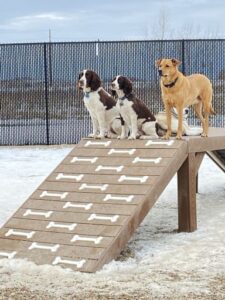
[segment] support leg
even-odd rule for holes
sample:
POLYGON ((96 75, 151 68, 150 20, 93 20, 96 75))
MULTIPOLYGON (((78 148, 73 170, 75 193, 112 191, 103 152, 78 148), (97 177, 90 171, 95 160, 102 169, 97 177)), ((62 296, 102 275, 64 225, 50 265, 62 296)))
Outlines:
POLYGON ((196 230, 197 228, 196 202, 196 178, 195 157, 195 153, 189 153, 187 158, 181 167, 178 172, 178 224, 179 222, 178 230, 181 232, 191 232, 196 230))

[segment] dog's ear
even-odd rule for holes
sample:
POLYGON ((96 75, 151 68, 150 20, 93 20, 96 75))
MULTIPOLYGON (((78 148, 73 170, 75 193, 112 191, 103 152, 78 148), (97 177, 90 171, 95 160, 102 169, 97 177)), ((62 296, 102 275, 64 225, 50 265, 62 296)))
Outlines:
POLYGON ((163 59, 159 59, 155 61, 155 65, 157 69, 158 68, 162 60, 163 59))
POLYGON ((96 91, 101 85, 101 81, 98 75, 94 72, 92 72, 92 75, 89 81, 89 87, 90 87, 92 91, 96 91))
POLYGON ((132 82, 127 78, 126 78, 123 86, 123 90, 125 95, 129 95, 132 91, 132 82))
POLYGON ((175 58, 171 59, 173 65, 175 66, 179 66, 181 63, 181 61, 177 59, 173 59, 175 58))

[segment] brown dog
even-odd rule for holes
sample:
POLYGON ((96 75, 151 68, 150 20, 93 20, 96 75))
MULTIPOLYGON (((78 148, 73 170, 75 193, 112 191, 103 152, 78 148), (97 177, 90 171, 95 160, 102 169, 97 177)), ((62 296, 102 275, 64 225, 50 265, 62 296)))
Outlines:
POLYGON ((208 137, 209 115, 215 113, 212 107, 212 87, 211 83, 207 77, 203 75, 199 74, 194 74, 189 76, 185 76, 178 70, 178 66, 182 63, 176 59, 160 59, 156 61, 156 66, 161 77, 161 87, 162 97, 165 107, 167 118, 167 123, 168 129, 164 137, 165 139, 169 139, 171 135, 171 108, 174 107, 177 109, 178 115, 178 122, 177 139, 182 139, 182 131, 183 133, 182 123, 183 109, 189 105, 193 105, 196 114, 201 121, 203 129, 202 137, 208 137), (203 118, 202 110, 205 113, 203 118))

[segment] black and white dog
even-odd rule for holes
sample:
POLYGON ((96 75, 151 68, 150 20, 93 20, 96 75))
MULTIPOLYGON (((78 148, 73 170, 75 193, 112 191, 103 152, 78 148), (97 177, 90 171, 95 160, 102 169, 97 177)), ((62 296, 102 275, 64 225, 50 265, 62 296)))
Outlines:
POLYGON ((114 98, 104 90, 101 86, 101 81, 97 73, 91 70, 84 70, 79 74, 78 85, 79 89, 83 90, 84 94, 83 101, 90 114, 93 126, 93 133, 88 136, 101 139, 105 137, 114 138, 121 134, 121 120, 118 109, 116 106, 116 102, 114 98))
POLYGON ((128 139, 135 139, 138 137, 141 139, 145 139, 158 138, 156 131, 156 119, 150 111, 143 101, 139 100, 132 91, 132 82, 126 77, 119 75, 112 80, 111 86, 112 92, 117 94, 117 107, 124 121, 124 124, 122 124, 122 131, 119 137, 121 139, 125 139, 129 135, 126 133, 130 132, 128 139))

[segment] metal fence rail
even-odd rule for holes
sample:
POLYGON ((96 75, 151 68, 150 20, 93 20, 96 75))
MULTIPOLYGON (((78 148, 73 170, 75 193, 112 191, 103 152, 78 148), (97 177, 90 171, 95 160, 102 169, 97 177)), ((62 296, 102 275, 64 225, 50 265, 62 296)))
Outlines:
MULTIPOLYGON (((0 145, 19 145, 75 143, 90 132, 91 125, 89 116, 82 102, 82 96, 75 84, 80 70, 88 68, 98 72, 103 82, 104 87, 108 89, 111 80, 115 75, 120 74, 127 76, 133 81, 136 93, 149 107, 155 114, 163 108, 160 95, 159 80, 155 66, 155 60, 162 57, 175 57, 182 61, 181 69, 185 74, 202 73, 208 76, 213 83, 214 93, 213 105, 217 113, 216 116, 211 117, 211 126, 225 127, 225 40, 173 40, 169 41, 136 41, 114 42, 84 42, 62 43, 12 44, 0 44, 0 145)), ((190 123, 199 124, 192 111, 190 117, 190 123)))

